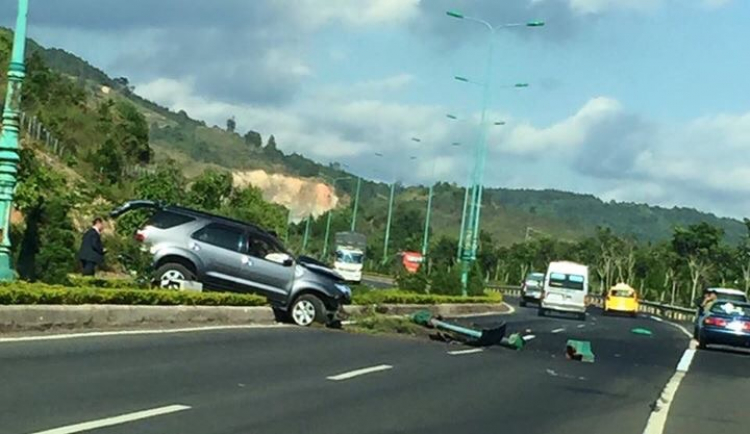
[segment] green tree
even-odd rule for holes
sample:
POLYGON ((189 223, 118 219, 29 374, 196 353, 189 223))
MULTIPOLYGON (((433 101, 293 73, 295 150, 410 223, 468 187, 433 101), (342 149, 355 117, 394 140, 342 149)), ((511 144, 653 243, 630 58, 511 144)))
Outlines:
POLYGON ((232 175, 227 172, 222 172, 211 170, 206 170, 196 179, 192 182, 188 195, 188 202, 193 205, 204 210, 210 211, 219 210, 232 193, 232 175))
POLYGON ((228 203, 223 209, 223 214, 227 215, 234 218, 254 224, 275 232, 278 234, 283 234, 286 226, 287 211, 285 207, 265 201, 262 196, 262 192, 257 188, 250 186, 241 190, 234 191, 231 196, 228 203))
POLYGON ((675 228, 672 241, 672 246, 674 250, 686 263, 690 274, 691 286, 690 300, 695 299, 698 287, 701 282, 707 278, 712 266, 712 261, 715 257, 724 234, 722 229, 713 226, 705 222, 689 226, 687 229, 679 227, 675 228))

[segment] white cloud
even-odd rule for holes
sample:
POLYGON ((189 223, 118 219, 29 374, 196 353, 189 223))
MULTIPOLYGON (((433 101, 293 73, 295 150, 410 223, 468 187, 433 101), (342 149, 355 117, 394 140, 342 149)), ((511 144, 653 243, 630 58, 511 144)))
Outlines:
POLYGON ((289 9, 296 10, 299 17, 316 26, 321 26, 333 21, 355 26, 366 25, 373 25, 406 22, 413 18, 417 12, 419 0, 359 0, 355 1, 347 0, 296 0, 297 6, 289 9))
POLYGON ((663 4, 665 0, 568 0, 571 9, 580 14, 597 14, 617 9, 624 10, 649 11, 654 9, 663 4))

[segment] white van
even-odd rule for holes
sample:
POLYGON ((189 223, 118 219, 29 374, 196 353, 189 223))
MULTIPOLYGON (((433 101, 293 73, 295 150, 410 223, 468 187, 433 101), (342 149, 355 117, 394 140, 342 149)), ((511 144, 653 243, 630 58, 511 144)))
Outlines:
POLYGON ((577 263, 563 261, 550 263, 545 277, 543 297, 540 304, 539 315, 544 316, 548 311, 569 312, 576 313, 582 321, 586 319, 586 300, 588 293, 589 284, 588 267, 577 263))

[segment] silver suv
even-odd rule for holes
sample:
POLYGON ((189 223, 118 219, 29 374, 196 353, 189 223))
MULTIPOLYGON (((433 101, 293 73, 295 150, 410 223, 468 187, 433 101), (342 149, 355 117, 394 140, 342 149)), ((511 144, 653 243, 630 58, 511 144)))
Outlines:
POLYGON ((153 255, 156 281, 163 287, 173 287, 181 281, 199 281, 208 288, 237 292, 251 292, 266 296, 276 313, 289 317, 298 325, 307 326, 314 322, 331 323, 342 305, 350 303, 351 291, 338 273, 322 264, 307 257, 294 258, 272 234, 255 225, 179 206, 161 204, 151 201, 138 200, 127 202, 109 214, 116 219, 128 212, 139 209, 150 209, 153 213, 142 229, 135 234, 136 239, 148 245, 153 255))

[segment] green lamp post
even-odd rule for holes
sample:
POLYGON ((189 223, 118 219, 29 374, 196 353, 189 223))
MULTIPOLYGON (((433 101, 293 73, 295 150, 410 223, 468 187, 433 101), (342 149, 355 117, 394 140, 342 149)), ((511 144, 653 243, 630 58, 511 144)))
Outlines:
MULTIPOLYGON (((328 211, 323 251, 322 256, 324 260, 327 257, 329 241, 331 222, 332 218, 333 209, 328 211)), ((332 179, 324 177, 332 182, 332 188, 335 192, 335 187, 337 182, 342 180, 353 179, 350 177, 343 177, 332 179)))
MULTIPOLYGON (((489 31, 489 41, 484 82, 481 84, 483 91, 480 125, 480 132, 475 154, 475 162, 472 179, 471 198, 468 209, 468 219, 465 225, 464 241, 468 248, 463 249, 461 265, 462 265, 461 274, 462 292, 466 296, 468 285, 468 277, 472 264, 476 259, 479 231, 480 216, 483 188, 484 171, 487 149, 487 132, 486 123, 487 111, 490 101, 492 86, 491 82, 495 40, 496 32, 501 29, 524 26, 529 27, 540 27, 545 25, 543 21, 532 21, 525 23, 514 23, 498 25, 493 25, 484 20, 467 16, 459 12, 453 11, 445 12, 449 17, 474 22, 485 26, 489 31)), ((455 76, 456 81, 471 82, 464 77, 455 76)))
POLYGON ((10 217, 17 179, 19 156, 19 145, 22 85, 25 77, 25 66, 24 62, 26 38, 26 29, 28 9, 28 0, 19 0, 13 46, 8 74, 7 91, 2 119, 2 134, 0 141, 0 281, 11 281, 15 279, 15 273, 13 269, 9 235, 10 217))

